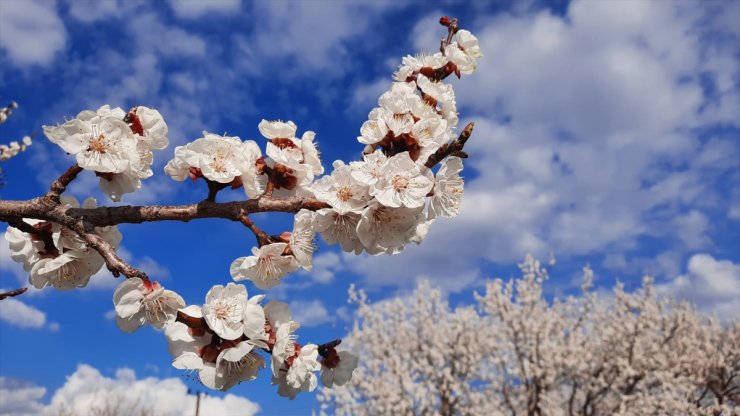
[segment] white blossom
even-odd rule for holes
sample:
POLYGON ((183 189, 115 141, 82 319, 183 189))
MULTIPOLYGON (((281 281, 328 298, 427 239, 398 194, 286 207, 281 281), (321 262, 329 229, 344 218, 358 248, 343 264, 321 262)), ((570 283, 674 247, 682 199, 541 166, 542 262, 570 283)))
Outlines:
POLYGON ((434 218, 438 216, 449 217, 454 217, 458 215, 462 196, 464 191, 464 182, 459 173, 463 168, 462 160, 457 157, 449 157, 442 162, 442 164, 435 177, 434 194, 429 205, 428 218, 434 218))
POLYGON ((283 276, 297 269, 299 265, 295 258, 290 255, 282 255, 288 245, 284 243, 265 244, 259 248, 253 247, 252 251, 253 255, 248 257, 242 257, 238 258, 232 262, 230 269, 231 276, 235 281, 250 280, 259 288, 265 290, 269 289, 279 284, 283 276))
POLYGON ((371 187, 370 192, 380 203, 388 207, 398 207, 415 208, 422 207, 426 201, 426 197, 433 185, 432 174, 424 167, 420 168, 410 157, 408 152, 402 152, 388 159, 381 169, 382 177, 371 187))
POLYGON ((348 351, 342 350, 344 351, 333 352, 337 354, 338 362, 332 366, 327 365, 326 361, 322 361, 321 380, 323 385, 330 388, 335 385, 340 386, 346 385, 352 377, 353 372, 358 364, 358 357, 348 351))
POLYGON ((269 121, 262 119, 258 126, 259 131, 264 137, 269 139, 280 138, 294 138, 298 127, 291 121, 284 122, 279 120, 275 121, 269 121))
POLYGON ((230 283, 225 286, 217 285, 213 286, 206 295, 206 302, 202 308, 202 314, 208 325, 219 337, 229 340, 234 340, 240 338, 244 333, 244 315, 247 299, 247 293, 246 288, 242 285, 230 283))
POLYGON ((312 261, 313 253, 316 249, 315 241, 315 232, 313 228, 313 221, 314 213, 309 210, 303 209, 295 215, 293 229, 289 241, 289 247, 299 265, 308 271, 312 271, 312 261))
POLYGON ((331 175, 327 175, 321 178, 314 183, 312 188, 316 198, 331 205, 336 211, 341 213, 354 212, 361 212, 367 204, 371 198, 368 192, 369 188, 366 184, 360 182, 353 177, 352 172, 355 170, 350 166, 339 163, 334 163, 334 170, 331 175))
POLYGON ((96 112, 87 110, 79 113, 77 117, 61 125, 55 126, 44 126, 44 132, 51 142, 59 145, 66 152, 75 155, 77 162, 82 168, 103 173, 120 173, 129 168, 131 159, 135 158, 137 140, 129 127, 123 120, 124 111, 113 111, 107 106, 103 106, 96 112))
POLYGON ((316 211, 314 218, 314 229, 321 234, 325 242, 330 245, 339 244, 341 249, 346 252, 353 252, 358 255, 363 249, 363 244, 358 236, 357 227, 361 217, 361 213, 349 212, 342 214, 331 208, 326 208, 316 211))
POLYGON ((385 206, 374 200, 365 210, 357 226, 357 235, 368 253, 375 255, 385 252, 389 254, 395 254, 401 251, 404 245, 414 237, 417 225, 423 220, 422 208, 394 208, 385 206))
POLYGON ((161 328, 167 323, 174 321, 178 309, 185 307, 185 303, 181 296, 171 290, 166 290, 157 282, 145 281, 137 277, 125 280, 114 292, 113 298, 116 314, 116 323, 123 332, 133 332, 147 322, 157 328, 161 328))

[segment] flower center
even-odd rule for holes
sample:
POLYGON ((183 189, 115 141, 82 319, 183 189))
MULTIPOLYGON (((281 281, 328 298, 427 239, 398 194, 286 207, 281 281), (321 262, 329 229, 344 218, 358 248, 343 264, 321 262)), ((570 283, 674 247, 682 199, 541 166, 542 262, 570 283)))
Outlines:
POLYGON ((408 177, 406 176, 400 175, 396 175, 392 180, 392 185, 395 190, 395 191, 399 192, 405 190, 409 185, 410 181, 408 177))
POLYGON ((260 257, 258 261, 259 265, 259 269, 262 275, 268 278, 272 278, 274 276, 279 276, 279 271, 276 265, 274 260, 274 256, 268 255, 269 256, 260 257))
POLYGON ((226 160, 228 155, 223 153, 219 151, 215 155, 210 165, 213 170, 218 173, 222 173, 226 172, 226 160))
POLYGON ((353 194, 352 191, 349 186, 342 186, 336 193, 337 197, 342 201, 345 202, 352 198, 353 194))
POLYGON ((220 302, 216 301, 213 309, 215 317, 220 320, 225 320, 230 317, 234 313, 235 305, 230 303, 220 302))
POLYGON ((108 144, 105 136, 101 132, 97 137, 93 137, 90 141, 89 145, 88 150, 98 153, 105 153, 108 149, 108 144))
POLYGON ((72 263, 74 262, 70 262, 63 265, 59 268, 58 275, 59 279, 65 281, 71 281, 76 278, 76 267, 72 263))
POLYGON ((148 321, 160 320, 165 315, 164 310, 163 300, 161 296, 160 296, 155 299, 149 300, 142 302, 145 310, 145 314, 148 321))

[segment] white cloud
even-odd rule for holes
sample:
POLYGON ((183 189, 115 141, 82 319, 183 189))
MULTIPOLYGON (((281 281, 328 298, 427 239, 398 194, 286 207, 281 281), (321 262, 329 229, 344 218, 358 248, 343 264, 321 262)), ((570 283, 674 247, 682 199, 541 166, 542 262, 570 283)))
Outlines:
POLYGON ((332 251, 327 251, 313 257, 313 267, 311 272, 302 271, 301 274, 308 274, 314 282, 321 283, 329 283, 334 280, 335 274, 344 268, 340 255, 332 251))
MULTIPOLYGON (((6 298, 0 302, 0 321, 4 321, 9 324, 23 328, 43 328, 46 324, 46 314, 40 310, 26 304, 15 298, 6 298)), ((6 291, 4 289, 0 291, 6 291)))
POLYGON ((698 249, 710 245, 711 241, 706 234, 709 228, 709 221, 705 215, 695 209, 686 214, 676 217, 674 222, 677 228, 678 235, 688 249, 698 249))
POLYGON ((120 0, 68 0, 67 3, 69 7, 68 11, 71 17, 85 23, 93 23, 105 19, 121 16, 120 0))
MULTIPOLYGON (((4 377, 0 377, 0 413, 18 415, 43 414, 47 415, 70 414, 103 414, 118 415, 141 414, 155 414, 163 416, 190 414, 195 413, 196 397, 187 393, 189 388, 178 378, 161 379, 153 377, 137 379, 135 372, 127 368, 121 368, 116 371, 114 378, 105 377, 95 368, 85 364, 79 364, 76 371, 68 377, 64 385, 54 392, 49 404, 45 406, 39 402, 46 389, 4 377)), ((260 405, 245 398, 227 393, 224 397, 209 396, 201 397, 200 406, 200 415, 255 415, 260 409, 260 405)))
POLYGON ((665 284, 656 285, 660 291, 669 295, 690 301, 706 312, 716 313, 721 319, 728 320, 740 316, 740 265, 727 260, 718 260, 708 254, 695 254, 689 259, 686 274, 679 276, 665 284))
POLYGON ((333 317, 331 317, 321 301, 317 299, 310 301, 303 301, 301 300, 289 302, 289 306, 294 320, 307 327, 316 326, 333 321, 333 317))
POLYGON ((187 18, 194 18, 201 17, 210 13, 223 14, 230 14, 238 12, 240 9, 241 0, 169 0, 168 3, 178 17, 187 18))
POLYGON ((362 35, 368 36, 367 30, 373 20, 387 10, 401 6, 404 2, 372 1, 330 2, 254 2, 252 14, 260 18, 252 20, 255 26, 255 38, 242 44, 249 58, 258 57, 258 63, 276 65, 275 59, 286 60, 294 65, 281 66, 281 76, 321 72, 322 77, 333 76, 342 73, 350 67, 352 63, 348 58, 351 51, 347 48, 347 41, 362 35), (287 71, 293 67, 298 71, 287 71))
POLYGON ((43 411, 44 407, 39 401, 46 394, 46 389, 21 380, 3 376, 0 376, 0 414, 8 416, 23 416, 38 415, 43 411))
POLYGON ((40 1, 36 0, 16 1, 2 1, 0 9, 0 48, 4 49, 11 62, 19 66, 25 66, 35 64, 46 66, 52 62, 56 53, 64 49, 67 39, 67 33, 63 23, 59 17, 56 10, 57 6, 55 1, 40 1))
MULTIPOLYGON (((541 11, 480 17, 473 28, 484 53, 476 74, 453 82, 461 115, 477 123, 467 149, 470 156, 463 174, 475 179, 468 180, 460 216, 448 222, 437 221, 420 247, 410 247, 400 256, 392 258, 346 258, 352 270, 365 276, 367 284, 391 284, 426 276, 452 291, 472 281, 480 272, 481 262, 511 263, 531 252, 543 259, 551 249, 563 258, 594 253, 628 253, 639 248, 643 237, 666 240, 679 255, 708 245, 708 208, 731 205, 728 197, 715 187, 737 163, 738 143, 721 138, 701 139, 693 129, 710 127, 715 121, 740 128, 740 118, 709 105, 716 97, 704 95, 703 79, 708 73, 722 91, 736 91, 738 87, 727 80, 740 77, 740 62, 736 58, 708 63, 705 58, 721 52, 732 57, 733 47, 728 44, 709 48, 703 37, 708 31, 720 31, 737 40, 737 28, 717 23, 719 17, 697 3, 659 2, 603 2, 573 1, 564 17, 541 11)), ((413 31, 417 51, 433 50, 439 37, 439 27, 422 18, 413 31)), ((669 269, 667 261, 652 263, 662 271, 669 269)), ((375 84, 358 89, 357 100, 363 101, 364 91, 375 84)))

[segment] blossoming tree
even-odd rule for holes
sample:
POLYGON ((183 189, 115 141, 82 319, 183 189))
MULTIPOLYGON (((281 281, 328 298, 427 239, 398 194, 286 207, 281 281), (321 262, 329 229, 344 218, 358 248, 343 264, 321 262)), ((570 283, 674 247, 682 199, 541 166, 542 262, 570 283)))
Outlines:
POLYGON ((487 283, 484 295, 475 295, 479 306, 451 309, 439 292, 423 282, 411 296, 369 305, 364 294, 351 291, 351 298, 359 304, 358 320, 344 343, 363 357, 346 389, 321 389, 322 410, 342 415, 404 414, 477 415, 735 415, 740 404, 740 320, 723 327, 715 320, 700 315, 690 305, 657 298, 650 279, 645 279, 642 290, 627 294, 619 284, 609 297, 590 292, 592 272, 585 267, 583 295, 549 303, 544 299, 542 286, 548 273, 530 256, 520 266, 523 278, 506 282, 497 280, 487 283))
MULTIPOLYGON (((262 290, 277 286, 287 274, 301 268, 311 271, 315 234, 348 252, 395 255, 411 242, 420 243, 437 217, 455 217, 463 191, 462 168, 463 148, 472 132, 472 122, 456 134, 458 116, 453 88, 443 82, 450 75, 472 74, 481 55, 476 36, 459 28, 457 20, 444 17, 439 22, 448 29, 437 53, 405 57, 389 90, 383 94, 361 128, 358 141, 365 146, 359 161, 334 161, 332 172, 325 174, 314 139, 315 133, 307 130, 298 138, 298 127, 291 121, 261 121, 258 125, 266 150, 256 141, 204 132, 202 137, 174 149, 174 156, 163 169, 174 181, 205 182, 208 192, 204 201, 182 206, 129 206, 99 207, 91 197, 81 203, 63 193, 83 170, 96 174, 101 190, 115 202, 140 189, 142 181, 152 176, 153 154, 168 147, 168 126, 159 111, 141 105, 126 111, 106 105, 94 111, 86 110, 62 124, 44 127, 44 135, 65 152, 74 156, 77 162, 56 180, 45 195, 26 201, 0 201, 0 220, 9 224, 6 234, 12 258, 24 266, 33 287, 66 290, 82 287, 105 265, 114 275, 128 278, 114 292, 116 322, 122 331, 133 332, 146 323, 164 331, 175 368, 196 372, 204 386, 224 391, 241 382, 254 379, 269 360, 273 383, 279 385, 278 394, 290 397, 316 388, 319 369, 324 386, 346 385, 358 361, 354 352, 337 350, 340 339, 321 344, 297 344, 295 332, 299 328, 285 303, 272 301, 264 304, 264 295, 250 297, 244 284, 214 285, 201 305, 187 305, 184 299, 123 260, 116 252, 122 239, 117 224, 221 218, 241 223, 255 235, 257 245, 232 263, 229 271, 234 282, 249 281, 262 290), (267 234, 249 216, 261 212, 287 212, 296 214, 292 231, 276 235, 267 234), (217 203, 217 193, 227 187, 244 189, 247 200, 217 203)), ((17 295, 21 290, 0 296, 17 295)))

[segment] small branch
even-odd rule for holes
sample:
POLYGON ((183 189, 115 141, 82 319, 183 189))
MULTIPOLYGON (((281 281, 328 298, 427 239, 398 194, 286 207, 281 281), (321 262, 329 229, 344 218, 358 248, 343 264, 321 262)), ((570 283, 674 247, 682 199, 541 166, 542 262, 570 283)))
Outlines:
POLYGON ((331 350, 341 344, 341 339, 336 339, 323 344, 322 344, 318 346, 318 351, 321 356, 325 356, 330 348, 331 350))
POLYGON ((254 234, 260 247, 269 244, 273 242, 273 239, 265 232, 258 227, 256 225, 247 215, 248 214, 244 213, 238 217, 239 221, 252 231, 254 234))
POLYGON ((456 140, 446 144, 441 147, 427 159, 425 166, 430 169, 450 155, 461 157, 467 157, 463 150, 465 144, 472 134, 474 126, 474 122, 469 122, 465 127, 456 140))
POLYGON ((208 188, 208 195, 205 201, 215 202, 216 196, 219 191, 229 186, 229 183, 221 183, 209 180, 204 178, 207 184, 208 188))
POLYGON ((83 224, 80 220, 73 229, 79 235, 83 238, 88 245, 99 253, 103 258, 109 270, 116 278, 122 274, 128 278, 138 277, 145 281, 149 280, 147 275, 143 272, 132 266, 126 262, 117 255, 113 246, 99 235, 93 232, 88 232, 83 224))
POLYGON ((45 194, 44 199, 51 201, 58 204, 60 202, 60 198, 61 194, 65 191, 67 187, 77 176, 83 169, 78 165, 78 164, 74 164, 64 173, 56 180, 52 183, 50 191, 45 194))
POLYGON ((2 300, 9 297, 14 297, 22 294, 26 292, 28 289, 27 287, 24 287, 17 289, 6 292, 0 293, 0 300, 2 300))
POLYGON ((0 216, 0 221, 5 222, 10 226, 20 230, 21 231, 32 235, 36 234, 38 230, 35 227, 16 217, 4 217, 0 216))

